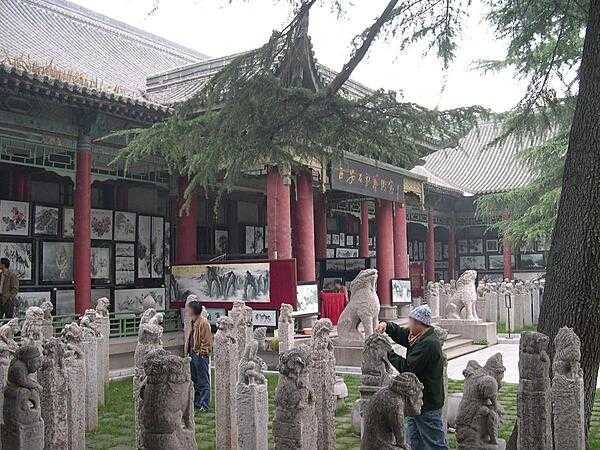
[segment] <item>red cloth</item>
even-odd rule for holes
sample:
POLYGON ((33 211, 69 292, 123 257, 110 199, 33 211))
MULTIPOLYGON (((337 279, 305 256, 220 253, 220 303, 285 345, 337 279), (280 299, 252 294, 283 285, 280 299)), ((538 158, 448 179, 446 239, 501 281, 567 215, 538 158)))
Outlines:
POLYGON ((333 325, 337 325, 340 316, 345 306, 345 301, 346 297, 345 293, 340 293, 320 292, 321 306, 321 318, 328 318, 332 321, 333 325))

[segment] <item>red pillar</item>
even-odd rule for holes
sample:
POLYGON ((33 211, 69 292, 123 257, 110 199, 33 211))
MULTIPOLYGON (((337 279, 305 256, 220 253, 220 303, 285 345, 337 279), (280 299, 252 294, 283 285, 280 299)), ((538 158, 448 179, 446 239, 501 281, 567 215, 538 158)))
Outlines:
MULTIPOLYGON (((503 242, 502 246, 503 250, 503 275, 505 279, 511 280, 513 279, 512 260, 512 251, 510 243, 507 237, 503 235, 503 242)), ((509 220, 509 213, 507 212, 502 213, 503 220, 509 220)))
POLYGON ((409 268, 407 236, 407 231, 406 210, 403 204, 397 202, 395 206, 394 223, 394 258, 395 278, 409 278, 409 268))
POLYGON ((296 214, 295 220, 296 228, 295 232, 296 238, 297 278, 299 282, 312 282, 316 280, 315 261, 315 240, 314 231, 312 175, 310 171, 306 170, 302 170, 297 174, 296 181, 296 189, 297 199, 295 212, 296 214))
POLYGON ((369 257, 369 204, 367 200, 361 201, 361 212, 359 234, 359 255, 361 258, 365 258, 369 257))
POLYGON ((448 275, 450 279, 456 279, 455 269, 456 253, 456 241, 455 230, 452 225, 449 229, 448 254, 448 275))
POLYGON ((435 250, 434 229, 433 212, 429 210, 428 217, 428 223, 426 241, 426 250, 425 273, 425 282, 435 281, 435 250))
POLYGON ((316 258, 326 258, 327 254, 327 219, 326 202, 325 193, 317 192, 314 199, 314 229, 315 251, 316 258))
POLYGON ((91 169, 92 161, 90 136, 86 134, 81 134, 77 143, 76 158, 76 170, 74 200, 74 244, 73 255, 75 302, 75 314, 82 314, 91 307, 91 271, 90 267, 91 255, 91 228, 90 224, 91 212, 91 169))
MULTIPOLYGON (((194 193, 190 202, 187 214, 179 215, 176 230, 176 264, 190 264, 198 261, 198 256, 197 252, 198 246, 197 238, 198 212, 198 199, 196 194, 194 193)), ((184 194, 188 186, 188 181, 187 177, 179 177, 178 182, 179 202, 178 209, 181 209, 184 201, 184 194)))
POLYGON ((391 279, 394 278, 394 249, 393 226, 393 206, 392 202, 384 200, 379 200, 376 209, 377 237, 376 244, 377 250, 376 254, 378 274, 378 283, 377 290, 381 306, 391 306, 391 279))
POLYGON ((26 175, 23 171, 18 170, 14 172, 13 181, 13 189, 16 200, 21 201, 27 201, 29 196, 28 187, 28 179, 26 175))
POLYGON ((125 185, 117 185, 116 188, 116 206, 118 209, 127 210, 128 208, 128 187, 125 185))
POLYGON ((285 182, 277 167, 270 167, 267 176, 267 214, 268 236, 268 253, 269 259, 288 259, 292 258, 291 239, 290 189, 289 184, 285 182))

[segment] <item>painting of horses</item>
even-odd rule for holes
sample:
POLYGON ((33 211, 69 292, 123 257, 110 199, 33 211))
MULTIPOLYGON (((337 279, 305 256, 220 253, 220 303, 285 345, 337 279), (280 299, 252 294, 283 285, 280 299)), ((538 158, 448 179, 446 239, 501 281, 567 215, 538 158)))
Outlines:
POLYGON ((184 299, 191 294, 195 294, 202 302, 229 302, 238 301, 266 303, 270 301, 269 281, 270 267, 269 262, 261 263, 252 262, 250 263, 232 263, 179 266, 173 266, 172 271, 175 295, 177 299, 184 299))

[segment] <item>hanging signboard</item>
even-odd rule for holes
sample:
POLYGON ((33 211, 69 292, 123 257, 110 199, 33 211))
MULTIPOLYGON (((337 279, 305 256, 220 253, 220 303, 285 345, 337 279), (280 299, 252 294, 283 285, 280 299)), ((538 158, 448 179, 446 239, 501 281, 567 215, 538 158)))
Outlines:
POLYGON ((402 202, 404 197, 404 178, 402 174, 393 170, 394 167, 386 164, 380 164, 367 158, 353 157, 346 157, 339 161, 333 161, 331 167, 331 188, 335 190, 359 194, 370 197, 397 202, 402 202))

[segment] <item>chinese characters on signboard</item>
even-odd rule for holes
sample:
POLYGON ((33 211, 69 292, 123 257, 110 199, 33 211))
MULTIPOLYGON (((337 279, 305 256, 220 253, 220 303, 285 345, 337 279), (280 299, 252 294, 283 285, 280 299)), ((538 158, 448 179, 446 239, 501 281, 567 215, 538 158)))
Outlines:
POLYGON ((342 191, 349 192, 386 200, 401 202, 403 201, 403 175, 384 168, 378 167, 362 162, 346 159, 339 162, 333 162, 331 173, 331 185, 332 189, 342 191))

